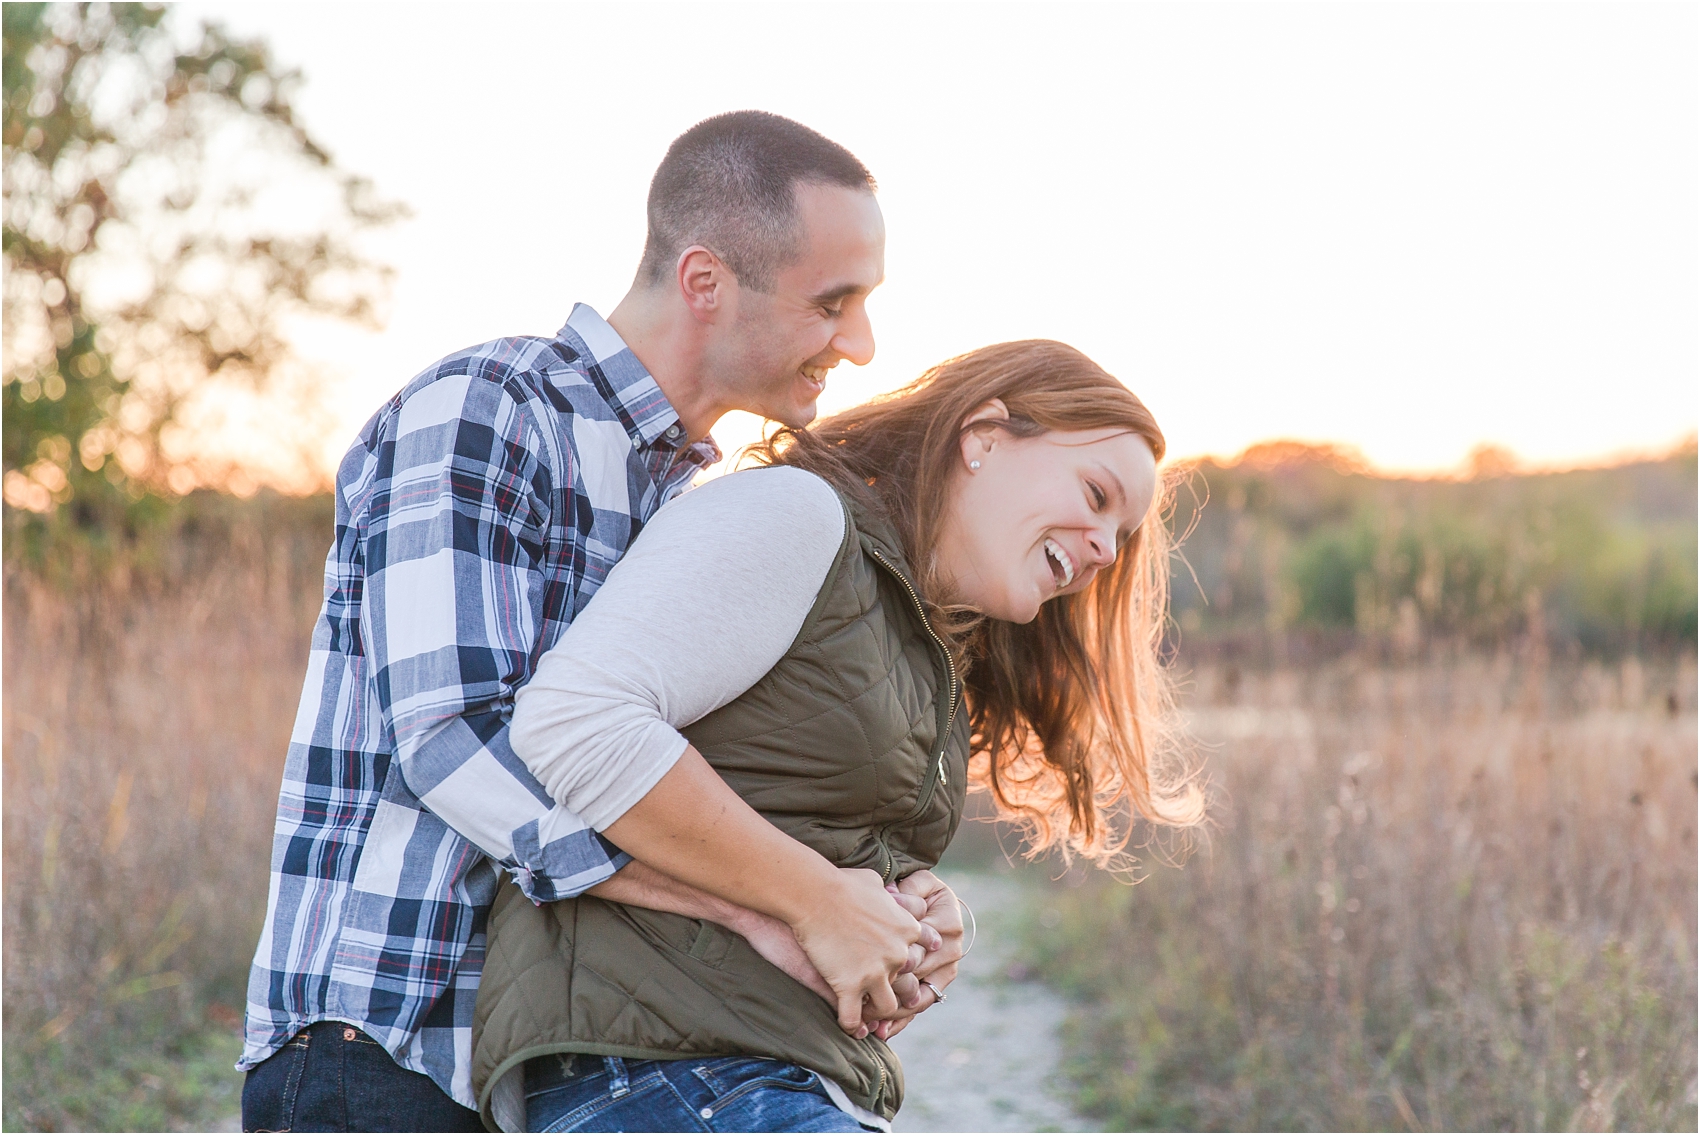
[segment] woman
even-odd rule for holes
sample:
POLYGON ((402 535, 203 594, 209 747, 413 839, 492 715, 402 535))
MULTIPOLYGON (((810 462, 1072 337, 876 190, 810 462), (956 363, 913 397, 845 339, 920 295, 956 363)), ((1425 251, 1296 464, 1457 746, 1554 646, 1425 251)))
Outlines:
MULTIPOLYGON (((611 776, 635 799, 683 752, 698 751, 740 796, 782 831, 838 867, 873 869, 890 883, 935 864, 956 829, 969 779, 989 790, 1004 815, 1027 823, 1035 851, 1055 846, 1107 861, 1123 849, 1132 812, 1158 824, 1193 825, 1203 813, 1199 788, 1173 768, 1160 732, 1171 702, 1156 652, 1166 611, 1167 548, 1158 471, 1165 441, 1142 402, 1083 355, 1058 342, 1030 341, 991 346, 942 364, 905 389, 800 431, 782 431, 756 455, 768 467, 731 474, 666 506, 541 666, 515 711, 514 748, 557 800, 594 795, 607 806, 611 776), (593 713, 603 749, 579 727, 593 713)), ((474 1080, 487 1120, 539 1130, 671 1129, 846 1130, 888 1125, 901 1101, 901 1067, 879 1036, 848 1034, 823 1000, 714 924, 587 898, 532 908, 511 887, 496 904, 477 1012, 474 1080)), ((620 801, 590 820, 603 831, 620 801)))

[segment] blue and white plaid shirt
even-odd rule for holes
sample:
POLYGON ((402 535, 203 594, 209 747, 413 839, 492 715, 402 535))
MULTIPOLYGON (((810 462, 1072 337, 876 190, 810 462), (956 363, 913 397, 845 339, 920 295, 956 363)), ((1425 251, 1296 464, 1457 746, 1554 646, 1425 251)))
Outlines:
POLYGON ((374 416, 340 466, 336 488, 336 528, 300 706, 288 750, 274 838, 267 917, 250 975, 242 1070, 256 1066, 311 1022, 330 1019, 354 1024, 382 1044, 402 1067, 424 1073, 467 1108, 476 1106, 470 1083, 471 1028, 488 911, 504 869, 538 902, 572 896, 611 876, 627 859, 551 798, 513 753, 508 741, 513 697, 656 510, 720 455, 711 438, 687 447, 676 411, 618 334, 589 307, 579 304, 556 338, 505 338, 447 358, 413 379, 374 416))

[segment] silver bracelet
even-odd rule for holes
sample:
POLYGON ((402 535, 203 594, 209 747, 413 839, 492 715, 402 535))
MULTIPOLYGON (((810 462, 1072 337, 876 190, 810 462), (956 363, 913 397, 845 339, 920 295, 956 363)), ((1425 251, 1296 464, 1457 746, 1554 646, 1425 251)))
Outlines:
POLYGON ((956 895, 956 900, 962 909, 967 915, 972 932, 967 946, 963 950, 962 957, 966 958, 977 939, 977 922, 970 907, 960 895, 956 895))

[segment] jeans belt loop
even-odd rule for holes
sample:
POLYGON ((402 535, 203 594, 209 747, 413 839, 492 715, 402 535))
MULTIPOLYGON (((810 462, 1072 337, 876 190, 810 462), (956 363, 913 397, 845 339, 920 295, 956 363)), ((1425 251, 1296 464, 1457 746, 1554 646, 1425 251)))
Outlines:
POLYGON ((605 1067, 610 1077, 610 1092, 612 1098, 618 1099, 629 1093, 629 1079, 626 1065, 622 1058, 615 1056, 604 1057, 605 1067))

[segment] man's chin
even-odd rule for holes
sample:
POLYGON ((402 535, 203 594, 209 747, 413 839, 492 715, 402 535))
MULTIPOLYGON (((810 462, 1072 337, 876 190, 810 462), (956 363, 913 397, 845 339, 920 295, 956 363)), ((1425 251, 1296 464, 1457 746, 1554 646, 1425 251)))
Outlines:
POLYGON ((804 406, 793 406, 775 410, 766 415, 771 419, 779 422, 788 428, 799 429, 809 426, 818 416, 817 403, 811 402, 804 406))

